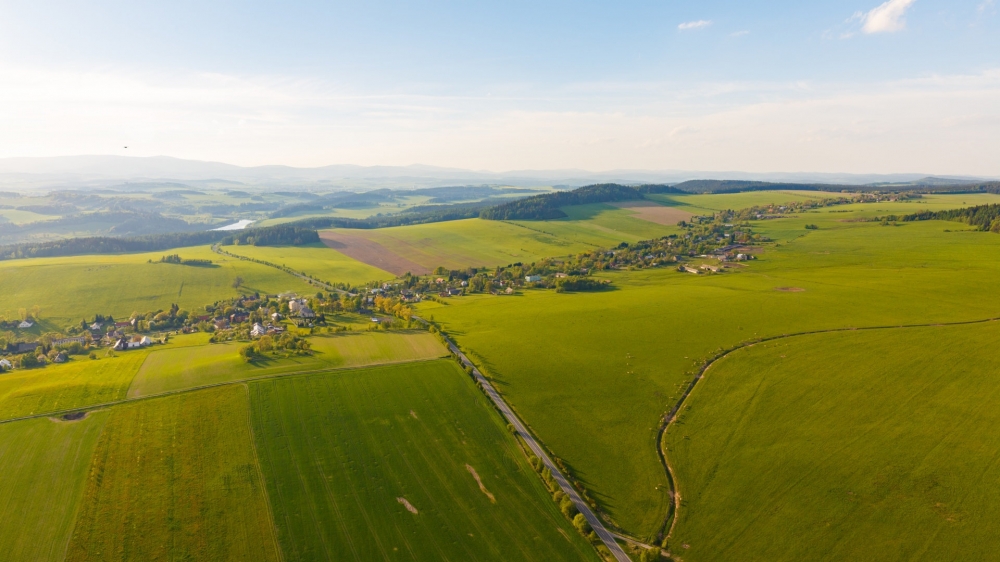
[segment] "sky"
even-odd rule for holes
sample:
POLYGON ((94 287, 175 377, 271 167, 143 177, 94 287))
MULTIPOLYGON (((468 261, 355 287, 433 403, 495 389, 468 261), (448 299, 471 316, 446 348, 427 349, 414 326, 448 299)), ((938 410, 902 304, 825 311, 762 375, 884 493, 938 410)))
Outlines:
POLYGON ((1000 176, 1000 0, 691 1, 532 2, 289 2, 0 0, 0 157, 91 154, 162 155, 246 165, 431 165, 495 171, 572 168, 596 171, 619 169, 775 172, 919 173, 1000 176))

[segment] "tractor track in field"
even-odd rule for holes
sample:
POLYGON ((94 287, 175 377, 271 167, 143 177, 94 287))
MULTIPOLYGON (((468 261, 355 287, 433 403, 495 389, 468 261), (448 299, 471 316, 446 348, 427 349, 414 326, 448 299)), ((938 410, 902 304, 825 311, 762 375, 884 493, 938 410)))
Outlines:
POLYGON ((697 385, 712 365, 739 350, 763 343, 809 335, 845 332, 937 327, 947 327, 985 323, 999 321, 1000 317, 992 317, 984 319, 961 321, 855 327, 848 327, 814 330, 764 337, 744 342, 718 352, 704 362, 673 407, 662 417, 656 439, 657 453, 669 481, 671 504, 668 512, 661 527, 661 532, 666 529, 662 540, 667 540, 672 536, 680 506, 681 498, 673 468, 664 451, 663 438, 670 426, 678 419, 678 415, 697 385))
POLYGON ((448 356, 430 358, 379 363, 352 367, 328 368, 280 373, 213 383, 169 391, 134 397, 127 397, 122 399, 86 405, 68 409, 56 410, 5 419, 0 419, 0 425, 15 422, 48 417, 58 417, 68 414, 93 411, 113 406, 129 403, 156 399, 225 386, 275 379, 331 373, 338 373, 349 372, 364 369, 441 360, 448 356))

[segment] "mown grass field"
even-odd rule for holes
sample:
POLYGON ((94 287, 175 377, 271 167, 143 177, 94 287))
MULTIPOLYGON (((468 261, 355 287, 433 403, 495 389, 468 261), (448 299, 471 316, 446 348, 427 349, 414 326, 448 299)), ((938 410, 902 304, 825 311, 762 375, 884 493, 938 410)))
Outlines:
POLYGON ((90 459, 108 412, 95 412, 84 419, 72 422, 56 421, 44 418, 4 424, 0 424, 0 511, 4 514, 0 530, 0 559, 11 562, 60 562, 64 559, 88 473, 90 459))
MULTIPOLYGON (((545 257, 562 256, 602 247, 615 246, 624 241, 631 242, 663 235, 672 232, 674 228, 635 218, 635 212, 606 205, 599 204, 567 208, 570 218, 548 221, 493 221, 474 219, 372 230, 334 229, 334 231, 367 238, 379 244, 391 252, 404 257, 429 269, 439 267, 456 268, 505 265, 516 262, 531 262, 545 257)), ((309 272, 307 263, 302 268, 309 272)))
POLYGON ((185 309, 196 310, 214 301, 256 291, 275 294, 285 291, 293 291, 305 294, 314 293, 307 284, 295 277, 274 268, 215 254, 206 246, 175 249, 161 252, 117 255, 97 255, 0 261, 0 310, 9 318, 15 318, 19 308, 30 309, 37 304, 42 310, 42 322, 35 330, 60 330, 98 313, 126 319, 133 311, 146 312, 169 308, 173 302, 185 309), (150 260, 159 260, 162 255, 176 253, 188 259, 208 259, 213 261, 211 268, 161 263, 146 263, 150 260), (231 287, 236 276, 244 278, 244 285, 238 290, 231 287))
POLYGON ((315 370, 354 367, 376 364, 424 360, 443 356, 447 352, 437 339, 428 332, 345 332, 329 335, 310 336, 313 354, 306 356, 296 356, 246 363, 237 352, 245 342, 234 342, 200 346, 165 348, 151 352, 139 370, 128 392, 128 397, 137 397, 225 382, 279 374, 315 370))
POLYGON ((66 364, 50 364, 43 368, 17 370, 0 375, 0 420, 56 411, 79 408, 124 399, 133 379, 148 355, 148 350, 136 350, 113 357, 102 357, 97 360, 91 360, 84 356, 75 356, 66 364))
POLYGON ((251 382, 254 429, 285 560, 597 560, 595 552, 560 514, 501 421, 469 378, 451 360, 368 369, 343 373, 251 382), (474 468, 494 502, 479 487, 468 465, 474 468))
POLYGON ((88 468, 87 481, 66 559, 71 562, 97 560, 132 560, 155 561, 194 560, 271 561, 280 559, 265 489, 254 454, 247 390, 242 384, 113 407, 88 468))
POLYGON ((392 274, 353 259, 321 243, 310 245, 300 246, 265 247, 245 246, 226 246, 225 250, 234 254, 262 260, 289 267, 299 272, 304 272, 324 281, 334 283, 364 284, 370 281, 392 279, 392 274))
POLYGON ((999 322, 976 325, 852 332, 795 337, 743 349, 711 366, 677 424, 670 429, 665 442, 677 474, 683 503, 671 545, 686 560, 875 560, 997 560, 995 523, 1000 513, 1000 465, 1000 437, 995 430, 1000 421, 999 322))
POLYGON ((546 444, 569 464, 619 526, 640 536, 654 536, 661 527, 669 505, 664 474, 655 452, 655 433, 660 417, 672 406, 697 364, 718 350, 752 338, 814 329, 960 320, 1000 316, 1000 305, 982 297, 1000 290, 1000 235, 980 232, 954 232, 967 228, 960 223, 932 221, 885 228, 875 223, 845 221, 892 207, 875 203, 846 213, 829 212, 839 208, 758 223, 756 229, 781 241, 737 273, 698 277, 664 269, 608 273, 619 289, 608 293, 560 294, 548 291, 529 291, 520 297, 467 297, 449 300, 450 306, 423 305, 422 314, 434 317, 498 382, 498 386, 546 444), (805 223, 818 223, 820 230, 804 230, 805 223), (787 286, 803 290, 796 293, 776 290, 787 286))

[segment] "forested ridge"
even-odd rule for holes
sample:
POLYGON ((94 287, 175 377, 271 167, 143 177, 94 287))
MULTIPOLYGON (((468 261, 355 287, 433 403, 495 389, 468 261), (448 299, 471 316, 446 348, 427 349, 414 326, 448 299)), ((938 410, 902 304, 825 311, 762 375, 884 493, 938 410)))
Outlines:
POLYGON ((484 210, 479 214, 480 218, 491 220, 538 220, 562 218, 568 216, 559 208, 566 206, 599 203, 618 202, 644 199, 645 193, 683 193, 683 191, 664 185, 650 185, 632 186, 611 183, 589 185, 570 191, 547 193, 501 204, 484 210))
POLYGON ((1000 204, 990 204, 977 206, 939 211, 925 211, 901 217, 884 217, 885 220, 900 220, 906 222, 926 220, 944 220, 964 222, 980 230, 1000 233, 1000 204))
POLYGON ((24 258, 159 251, 174 248, 218 243, 263 246, 286 245, 299 245, 319 242, 319 236, 315 230, 291 225, 279 225, 270 227, 253 228, 237 232, 227 231, 208 231, 181 233, 160 234, 132 237, 113 238, 109 237, 90 237, 66 239, 37 243, 24 243, 0 247, 0 260, 24 258))

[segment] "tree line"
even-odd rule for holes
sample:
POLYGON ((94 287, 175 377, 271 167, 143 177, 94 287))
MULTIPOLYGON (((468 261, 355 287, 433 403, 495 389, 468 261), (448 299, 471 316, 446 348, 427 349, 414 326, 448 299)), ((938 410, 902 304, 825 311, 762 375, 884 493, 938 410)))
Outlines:
POLYGON ((565 191, 542 194, 501 204, 484 210, 479 214, 480 218, 491 220, 539 220, 563 218, 567 216, 559 207, 597 203, 618 202, 645 199, 644 194, 655 193, 685 193, 668 185, 651 185, 630 186, 612 183, 583 186, 571 191, 565 191))

